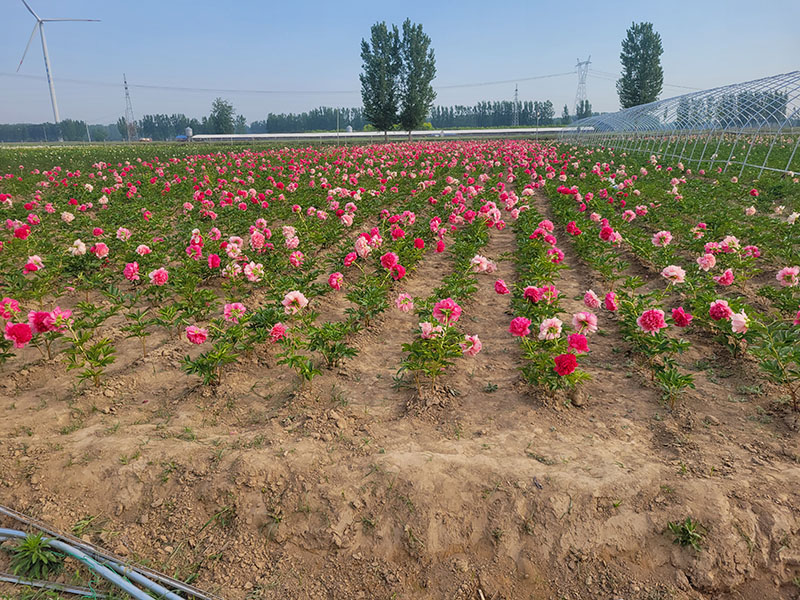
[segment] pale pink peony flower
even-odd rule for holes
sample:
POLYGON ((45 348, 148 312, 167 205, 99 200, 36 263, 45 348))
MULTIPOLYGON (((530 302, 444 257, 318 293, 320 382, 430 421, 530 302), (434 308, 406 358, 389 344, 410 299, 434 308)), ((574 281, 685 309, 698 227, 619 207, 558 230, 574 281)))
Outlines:
POLYGON ((776 274, 776 280, 784 287, 796 287, 800 281, 798 277, 800 274, 800 267, 796 266, 784 267, 776 274))
POLYGON ((295 314, 300 310, 304 308, 308 305, 308 300, 300 291, 294 290, 287 293, 282 301, 285 313, 291 315, 295 314))
POLYGON ((421 335, 422 339, 432 339, 436 337, 444 331, 441 325, 434 326, 431 322, 420 322, 419 325, 421 331, 421 335))
POLYGON ((750 321, 749 317, 745 313, 743 309, 740 313, 733 313, 730 318, 732 330, 734 333, 738 333, 743 334, 747 331, 750 321))
POLYGON ((248 281, 255 283, 260 281, 265 274, 264 268, 261 263, 255 263, 254 261, 250 261, 248 264, 243 267, 243 272, 248 281))
POLYGON ((540 325, 538 337, 541 340, 552 340, 556 339, 561 335, 562 329, 562 322, 560 319, 553 317, 544 320, 540 325))
POLYGON ((582 333, 584 330, 588 333, 595 333, 598 329, 598 322, 597 317, 594 313, 588 312, 579 312, 573 315, 572 324, 573 329, 582 333))
POLYGON ((672 283, 674 284, 685 283, 685 270, 678 266, 674 265, 669 265, 662 270, 661 275, 672 283))
POLYGON ((414 306, 413 297, 406 293, 402 293, 398 295, 395 301, 395 307, 404 312, 408 312, 413 310, 414 306))
POLYGON ((659 247, 664 247, 670 244, 673 238, 672 234, 668 231, 659 231, 653 235, 652 240, 652 244, 659 247))
POLYGON ((144 256, 151 253, 151 249, 147 246, 143 244, 142 244, 138 246, 137 247, 135 251, 135 252, 141 256, 144 256))
POLYGON ((716 264, 716 259, 713 254, 707 253, 697 258, 696 261, 700 269, 706 272, 713 268, 716 264))

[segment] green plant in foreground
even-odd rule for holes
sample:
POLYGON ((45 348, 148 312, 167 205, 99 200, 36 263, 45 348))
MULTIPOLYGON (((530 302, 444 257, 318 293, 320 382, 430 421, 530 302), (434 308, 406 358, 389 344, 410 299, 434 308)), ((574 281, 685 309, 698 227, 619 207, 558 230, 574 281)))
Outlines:
POLYGON ((33 579, 46 579, 50 574, 59 572, 63 565, 64 556, 49 547, 49 540, 44 539, 42 533, 28 535, 18 542, 17 546, 11 550, 11 570, 15 576, 29 577, 33 579))
POLYGON ((684 547, 690 546, 698 552, 702 550, 701 543, 705 534, 705 528, 696 521, 693 521, 691 517, 687 517, 683 522, 668 522, 668 528, 674 536, 673 542, 684 547))

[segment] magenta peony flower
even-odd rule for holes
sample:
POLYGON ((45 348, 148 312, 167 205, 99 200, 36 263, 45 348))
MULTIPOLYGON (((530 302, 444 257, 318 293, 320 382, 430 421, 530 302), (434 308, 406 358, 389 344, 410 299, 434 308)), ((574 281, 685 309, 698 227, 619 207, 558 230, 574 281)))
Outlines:
POLYGON ((524 317, 515 317, 511 322, 509 327, 509 331, 513 336, 520 337, 524 337, 530 335, 530 329, 531 321, 524 317))
POLYGON ((642 314, 637 320, 637 323, 643 332, 655 335, 661 329, 667 327, 667 324, 665 320, 665 313, 659 309, 649 309, 642 314))

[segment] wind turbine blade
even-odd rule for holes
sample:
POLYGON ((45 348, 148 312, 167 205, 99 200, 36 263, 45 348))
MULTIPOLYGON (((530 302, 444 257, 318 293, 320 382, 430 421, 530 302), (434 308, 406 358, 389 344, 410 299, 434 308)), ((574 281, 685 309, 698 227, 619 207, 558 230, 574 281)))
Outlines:
POLYGON ((32 33, 27 44, 24 52, 17 68, 17 73, 19 71, 29 48, 37 32, 38 27, 41 25, 37 22, 34 26, 32 33))
POLYGON ((57 19, 41 19, 42 22, 65 22, 69 21, 74 22, 100 22, 100 20, 92 19, 78 19, 62 18, 57 19))
POLYGON ((37 15, 26 1, 27 0, 22 0, 23 3, 29 12, 39 21, 41 20, 38 15, 37 15))

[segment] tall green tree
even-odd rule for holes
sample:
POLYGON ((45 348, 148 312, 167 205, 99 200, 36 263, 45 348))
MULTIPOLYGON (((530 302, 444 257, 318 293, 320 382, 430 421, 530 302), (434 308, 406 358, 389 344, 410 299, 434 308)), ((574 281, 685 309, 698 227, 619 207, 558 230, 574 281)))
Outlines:
POLYGON ((216 134, 233 134, 235 130, 234 118, 235 110, 231 103, 221 98, 216 98, 212 104, 211 112, 206 122, 206 125, 210 132, 216 134))
POLYGON ((653 24, 648 22, 638 23, 634 22, 627 32, 626 38, 622 42, 622 50, 620 57, 622 64, 622 76, 616 83, 622 109, 656 101, 661 92, 663 85, 663 71, 660 61, 663 50, 660 36, 653 28, 653 24))
POLYGON ((565 104, 563 108, 561 120, 563 125, 567 125, 571 122, 571 118, 567 104, 565 104))
POLYGON ((384 131, 386 141, 388 137, 387 133, 397 121, 399 96, 398 89, 398 79, 401 69, 400 43, 398 29, 394 24, 390 30, 384 21, 372 26, 370 42, 362 39, 361 46, 361 56, 363 63, 363 72, 360 77, 365 120, 379 130, 384 131))
POLYGON ((412 130, 421 127, 432 106, 436 96, 431 83, 436 74, 435 59, 434 51, 430 48, 431 42, 430 37, 424 33, 421 24, 414 24, 407 18, 402 27, 402 39, 400 43, 400 51, 401 65, 399 81, 400 102, 399 121, 404 130, 408 131, 410 140, 412 130))
POLYGON ((588 100, 583 100, 578 103, 577 108, 576 119, 581 119, 586 118, 592 116, 592 106, 588 100))

